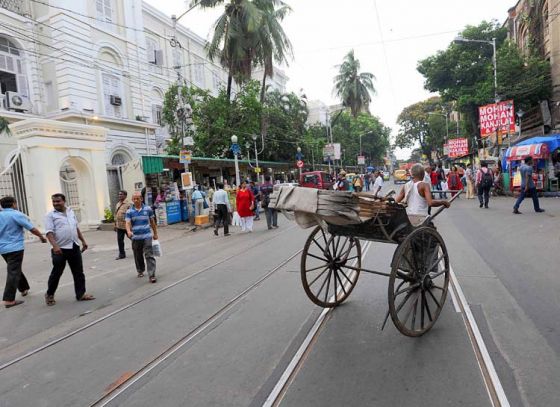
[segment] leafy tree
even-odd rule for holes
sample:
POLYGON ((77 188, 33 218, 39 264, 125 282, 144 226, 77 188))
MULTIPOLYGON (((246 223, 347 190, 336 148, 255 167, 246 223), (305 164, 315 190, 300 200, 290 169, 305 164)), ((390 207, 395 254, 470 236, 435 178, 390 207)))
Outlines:
POLYGON ((389 148, 390 144, 389 140, 391 129, 385 126, 378 118, 367 113, 360 113, 355 117, 350 114, 343 112, 332 129, 333 139, 336 142, 341 144, 344 151, 343 165, 357 165, 357 157, 360 152, 360 136, 361 134, 362 152, 367 158, 369 162, 374 162, 383 158, 389 148))
POLYGON ((335 84, 334 89, 334 93, 341 99, 344 106, 350 108, 353 116, 357 117, 360 112, 368 112, 370 101, 371 103, 371 95, 376 93, 373 83, 375 77, 372 73, 366 72, 359 72, 360 68, 360 62, 355 58, 353 49, 344 57, 343 63, 339 66, 339 73, 334 80, 335 84))
MULTIPOLYGON (((431 157, 431 151, 436 151, 438 157, 442 157, 443 147, 449 128, 446 129, 446 125, 445 112, 451 111, 451 105, 443 103, 440 97, 433 97, 424 101, 416 103, 405 108, 399 115, 397 121, 400 127, 400 130, 395 139, 395 146, 401 148, 409 148, 420 146, 421 153, 431 157)), ((450 132, 450 137, 454 133, 450 132)))
POLYGON ((0 117, 0 135, 4 134, 8 136, 11 136, 11 131, 9 127, 9 123, 8 120, 3 117, 0 117))

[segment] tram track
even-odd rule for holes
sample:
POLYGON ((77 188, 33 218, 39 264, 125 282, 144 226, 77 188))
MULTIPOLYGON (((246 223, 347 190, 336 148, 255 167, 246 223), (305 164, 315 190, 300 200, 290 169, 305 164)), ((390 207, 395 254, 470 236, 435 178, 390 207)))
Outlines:
MULTIPOLYGON (((123 312, 135 306, 153 298, 166 291, 192 279, 225 263, 244 254, 237 252, 236 253, 226 257, 208 266, 202 268, 191 274, 153 292, 118 308, 80 327, 74 329, 60 336, 30 350, 0 365, 0 372, 12 366, 46 350, 58 344, 123 312)), ((269 238, 261 241, 252 247, 257 247, 273 240, 296 227, 292 226, 269 238)))
POLYGON ((101 407, 108 406, 129 389, 170 358, 175 355, 197 338, 213 327, 214 324, 245 298, 254 290, 292 260, 302 253, 303 249, 300 249, 286 258, 280 263, 232 298, 224 305, 205 320, 192 329, 166 349, 120 383, 97 400, 90 405, 90 407, 101 407))

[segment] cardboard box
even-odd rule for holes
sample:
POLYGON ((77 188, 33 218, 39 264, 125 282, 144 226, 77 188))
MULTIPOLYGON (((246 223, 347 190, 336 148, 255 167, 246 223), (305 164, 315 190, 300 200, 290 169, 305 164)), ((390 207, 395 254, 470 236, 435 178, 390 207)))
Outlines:
POLYGON ((208 214, 204 214, 204 215, 195 216, 195 225, 203 225, 209 223, 209 216, 208 214))

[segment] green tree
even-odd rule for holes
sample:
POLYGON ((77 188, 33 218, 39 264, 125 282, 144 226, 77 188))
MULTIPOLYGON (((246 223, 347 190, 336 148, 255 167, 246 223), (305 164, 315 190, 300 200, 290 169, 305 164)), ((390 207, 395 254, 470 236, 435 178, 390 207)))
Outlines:
MULTIPOLYGON (((433 97, 424 101, 416 103, 405 108, 399 115, 397 119, 400 129, 395 139, 395 146, 401 148, 410 148, 419 146, 422 153, 431 158, 431 152, 435 151, 439 158, 443 153, 443 147, 449 128, 446 129, 446 123, 445 114, 451 111, 451 105, 442 102, 441 97, 433 97)), ((453 138, 453 132, 450 132, 450 137, 453 138)))
POLYGON ((368 112, 370 101, 371 103, 371 95, 376 93, 373 83, 375 77, 372 73, 366 72, 359 72, 360 68, 360 64, 359 60, 355 58, 353 49, 344 57, 343 63, 338 66, 339 70, 339 74, 334 78, 334 94, 341 99, 344 106, 350 108, 352 115, 356 118, 360 112, 368 112))
POLYGON ((11 136, 11 131, 9 127, 9 123, 8 120, 3 117, 0 117, 0 135, 5 134, 8 136, 11 136))

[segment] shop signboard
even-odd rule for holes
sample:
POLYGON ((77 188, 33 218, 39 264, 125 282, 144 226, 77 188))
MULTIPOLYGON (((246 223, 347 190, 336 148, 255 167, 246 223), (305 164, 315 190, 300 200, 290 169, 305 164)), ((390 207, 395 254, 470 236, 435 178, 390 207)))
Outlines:
POLYGON ((179 159, 180 163, 185 164, 190 164, 191 162, 192 155, 191 151, 187 150, 181 150, 179 159))
POLYGON ((480 134, 483 139, 497 133, 506 134, 511 134, 515 133, 515 114, 513 100, 504 101, 479 107, 480 134))
POLYGON ((464 156, 469 154, 468 147, 468 139, 464 138, 453 139, 449 140, 447 144, 448 152, 448 156, 451 158, 455 158, 464 156))
POLYGON ((167 224, 172 224, 181 222, 181 210, 180 201, 176 200, 175 201, 171 201, 166 203, 166 208, 167 224))
POLYGON ((341 147, 340 143, 329 143, 331 144, 326 144, 324 148, 323 149, 323 156, 325 160, 340 160, 341 158, 341 147))
POLYGON ((193 187, 192 178, 192 173, 190 172, 185 172, 181 174, 181 179, 183 188, 191 188, 193 187))
POLYGON ((357 161, 358 165, 365 165, 365 156, 361 155, 360 154, 357 158, 357 161))

